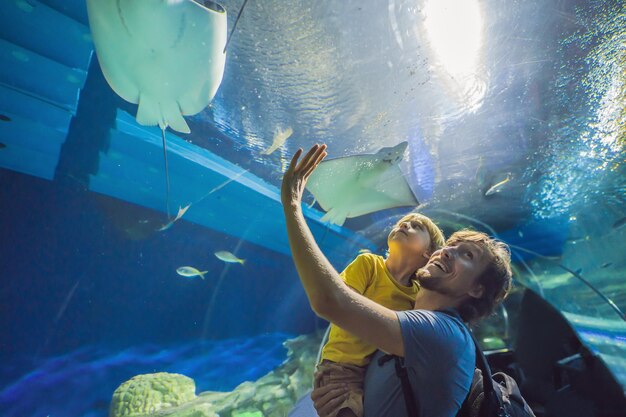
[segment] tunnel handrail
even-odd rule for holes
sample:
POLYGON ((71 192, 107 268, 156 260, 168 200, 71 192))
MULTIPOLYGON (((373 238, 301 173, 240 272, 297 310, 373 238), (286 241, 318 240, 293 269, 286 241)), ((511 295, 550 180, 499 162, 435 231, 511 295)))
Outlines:
POLYGON ((512 249, 519 250, 533 255, 546 260, 552 262, 575 277, 586 285, 606 302, 619 316, 624 321, 626 321, 626 314, 618 307, 616 303, 577 272, 557 261, 561 257, 558 257, 543 255, 534 251, 516 245, 508 244, 512 249))
POLYGON ((622 320, 626 322, 626 316, 622 310, 617 306, 615 302, 599 290, 592 284, 584 278, 578 273, 563 265, 559 263, 558 266, 571 274, 577 278, 591 289, 598 295, 619 315, 622 320))

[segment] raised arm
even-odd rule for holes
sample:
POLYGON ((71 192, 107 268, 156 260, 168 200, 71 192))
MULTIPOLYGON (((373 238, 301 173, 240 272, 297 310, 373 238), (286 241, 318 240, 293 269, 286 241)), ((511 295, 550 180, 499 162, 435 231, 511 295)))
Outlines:
POLYGON ((386 352, 402 356, 405 354, 399 322, 395 312, 372 301, 350 289, 343 281, 319 248, 305 220, 301 207, 301 200, 307 179, 326 155, 326 145, 314 145, 299 163, 298 160, 302 153, 302 148, 296 152, 283 178, 281 195, 286 221, 287 231, 293 259, 300 278, 312 308, 316 314, 386 352))

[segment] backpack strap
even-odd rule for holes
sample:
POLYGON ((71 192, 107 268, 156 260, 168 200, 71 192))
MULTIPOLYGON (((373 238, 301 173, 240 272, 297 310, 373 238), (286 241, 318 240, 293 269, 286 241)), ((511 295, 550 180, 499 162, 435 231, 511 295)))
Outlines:
MULTIPOLYGON (((483 377, 483 390, 485 394, 485 398, 489 397, 493 397, 497 400, 497 395, 495 395, 493 381, 491 377, 492 373, 489 364, 476 339, 472 332, 467 329, 472 339, 475 346, 476 363, 476 367, 481 370, 483 377)), ((494 401, 491 398, 490 401, 494 401)))
MULTIPOLYGON (((481 416, 487 416, 494 415, 503 416, 504 408, 498 395, 496 395, 495 390, 491 376, 491 370, 487 360, 471 330, 464 324, 474 344, 476 359, 476 368, 481 370, 483 377, 483 391, 485 396, 479 414, 481 416), (497 405, 497 415, 493 413, 492 405, 497 405)), ((395 371, 401 382, 406 406, 409 417, 419 417, 418 410, 419 404, 413 393, 409 378, 407 369, 404 365, 402 358, 395 355, 387 354, 378 359, 378 365, 381 366, 390 360, 395 359, 395 371)), ((456 311, 450 310, 436 310, 447 315, 457 318, 462 321, 460 317, 456 311)), ((459 412, 460 413, 468 399, 467 396, 459 412)))
POLYGON ((412 387, 409 379, 407 369, 404 365, 402 358, 395 355, 387 354, 378 359, 378 365, 380 366, 392 359, 395 361, 395 371, 401 382, 407 412, 409 417, 419 417, 418 411, 418 402, 413 393, 412 387))
MULTIPOLYGON (((496 395, 495 389, 491 375, 492 373, 486 357, 480 348, 478 342, 468 326, 464 324, 475 346, 476 367, 480 370, 482 374, 484 398, 479 415, 492 415, 493 410, 489 410, 485 407, 492 407, 496 405, 498 414, 499 416, 504 411, 504 407, 498 395, 496 395)), ((447 310, 437 310, 437 311, 459 319, 461 318, 455 311, 447 310)))

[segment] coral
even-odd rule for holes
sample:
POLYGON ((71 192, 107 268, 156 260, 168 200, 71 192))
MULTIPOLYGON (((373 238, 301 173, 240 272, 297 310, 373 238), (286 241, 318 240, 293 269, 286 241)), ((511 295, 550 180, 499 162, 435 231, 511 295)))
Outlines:
POLYGON ((193 380, 183 375, 162 373, 139 375, 124 383, 117 388, 114 394, 109 417, 281 417, 286 416, 296 402, 312 385, 315 361, 322 334, 300 336, 286 341, 284 345, 288 349, 287 358, 278 368, 253 382, 247 381, 239 385, 231 392, 203 392, 195 396, 195 385, 193 380))
POLYGON ((154 413, 160 410, 180 405, 195 399, 195 384, 192 379, 180 374, 161 373, 139 375, 134 377, 120 385, 114 392, 110 409, 110 417, 138 416, 154 413))

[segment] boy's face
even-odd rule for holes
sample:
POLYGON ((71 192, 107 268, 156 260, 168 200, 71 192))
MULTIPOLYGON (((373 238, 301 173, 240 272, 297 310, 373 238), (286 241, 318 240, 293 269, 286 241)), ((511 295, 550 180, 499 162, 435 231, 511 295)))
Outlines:
POLYGON ((394 227, 389 234, 388 238, 389 256, 406 256, 415 257, 426 262, 429 256, 430 236, 425 227, 418 221, 407 219, 401 219, 394 227))

